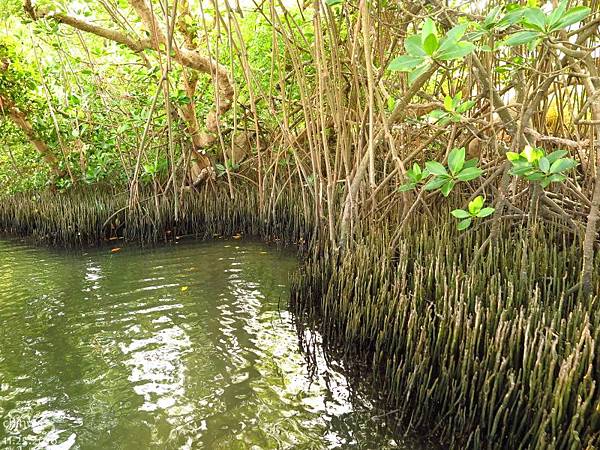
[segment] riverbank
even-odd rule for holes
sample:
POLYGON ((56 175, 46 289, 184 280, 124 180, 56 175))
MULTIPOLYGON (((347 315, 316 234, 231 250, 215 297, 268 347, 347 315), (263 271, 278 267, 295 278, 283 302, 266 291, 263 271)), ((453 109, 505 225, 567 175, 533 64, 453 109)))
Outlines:
MULTIPOLYGON (((216 195, 209 188, 185 198, 179 210, 180 220, 175 222, 171 200, 161 196, 133 212, 125 209, 127 198, 110 193, 86 192, 13 197, 0 202, 0 229, 53 245, 96 245, 115 238, 147 244, 172 240, 178 236, 251 235, 267 240, 300 245, 306 254, 302 266, 292 279, 291 304, 296 313, 315 322, 329 345, 351 360, 365 361, 371 368, 377 392, 384 395, 408 427, 433 433, 452 448, 594 448, 599 443, 600 397, 596 384, 599 377, 600 314, 596 297, 586 299, 575 289, 581 269, 581 242, 548 225, 505 228, 483 258, 473 263, 474 252, 490 233, 485 226, 461 235, 448 225, 428 220, 409 224, 398 243, 392 246, 394 223, 364 224, 354 232, 356 241, 344 255, 320 237, 307 209, 291 190, 283 191, 273 207, 265 209, 252 189, 240 190, 234 202, 223 195, 216 195)), ((595 273, 600 273, 599 258, 595 259, 595 273)))

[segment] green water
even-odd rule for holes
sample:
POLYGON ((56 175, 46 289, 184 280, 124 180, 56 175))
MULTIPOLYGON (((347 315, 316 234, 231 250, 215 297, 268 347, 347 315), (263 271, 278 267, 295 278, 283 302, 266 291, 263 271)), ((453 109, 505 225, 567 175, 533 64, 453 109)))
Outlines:
POLYGON ((87 449, 242 449, 409 448, 397 441, 382 423, 381 414, 352 390, 337 361, 326 361, 318 345, 313 353, 318 365, 308 365, 286 307, 288 274, 297 264, 294 257, 257 243, 227 241, 173 245, 156 249, 127 248, 116 253, 103 249, 76 253, 36 248, 10 241, 0 241, 0 448, 87 449))

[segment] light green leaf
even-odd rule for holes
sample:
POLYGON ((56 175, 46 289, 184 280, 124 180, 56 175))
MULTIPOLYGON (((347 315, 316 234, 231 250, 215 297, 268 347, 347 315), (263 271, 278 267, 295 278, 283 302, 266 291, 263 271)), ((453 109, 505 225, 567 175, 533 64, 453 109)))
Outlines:
POLYGON ((530 181, 538 181, 543 179, 544 177, 545 179, 545 174, 544 174, 540 172, 535 172, 525 175, 525 178, 530 181))
POLYGON ((438 46, 439 45, 438 40, 435 34, 429 34, 426 38, 423 44, 423 50, 429 55, 433 55, 433 53, 437 50, 438 46))
POLYGON ((421 175, 422 172, 420 167, 419 164, 415 162, 413 165, 412 169, 414 174, 419 175, 421 175))
POLYGON ((425 60, 421 57, 406 55, 402 55, 392 60, 389 65, 389 69, 394 71, 398 71, 407 72, 411 71, 425 60))
POLYGON ((470 109, 475 105, 475 101, 469 100, 468 100, 458 106, 456 109, 457 112, 462 114, 470 109))
POLYGON ((576 166, 578 164, 575 160, 568 158, 560 158, 553 163, 550 168, 550 174, 556 174, 568 170, 576 166))
POLYGON ((497 23, 496 28, 500 31, 505 29, 518 22, 523 17, 524 13, 524 9, 520 7, 509 12, 497 23))
POLYGON ((542 157, 544 156, 544 152, 540 149, 529 145, 526 145, 524 149, 521 153, 521 156, 525 157, 529 163, 533 163, 537 161, 542 157))
POLYGON ((507 38, 503 43, 508 46, 512 46, 523 45, 535 41, 540 35, 540 33, 536 31, 522 31, 513 34, 507 38))
POLYGON ((417 67, 416 69, 409 73, 408 79, 409 85, 411 85, 431 68, 431 64, 427 63, 417 67))
POLYGON ((479 162, 478 158, 472 158, 470 159, 465 161, 463 168, 463 171, 467 168, 475 167, 478 163, 479 162))
POLYGON ((421 40, 422 44, 424 44, 427 37, 432 34, 437 36, 437 30, 436 26, 434 22, 431 18, 427 18, 424 23, 423 26, 421 34, 421 40))
POLYGON ((534 8, 527 8, 524 13, 523 20, 523 25, 528 28, 543 32, 545 29, 546 22, 545 24, 546 17, 543 11, 540 8, 536 7, 534 8))
POLYGON ((499 15, 500 11, 502 10, 502 6, 497 6, 491 9, 484 19, 483 23, 483 27, 487 29, 489 29, 497 22, 499 15))
POLYGON ((567 0, 561 0, 556 8, 554 8, 552 12, 546 21, 549 26, 549 29, 552 30, 553 26, 557 24, 560 19, 565 14, 567 4, 567 0))
POLYGON ((429 181, 429 182, 425 184, 424 189, 427 190, 434 190, 440 188, 441 186, 446 184, 449 179, 448 176, 437 176, 429 181))
POLYGON ((450 180, 440 187, 440 192, 441 192, 443 196, 447 197, 455 185, 455 182, 452 180, 450 180))
POLYGON ((417 35, 414 35, 407 38, 404 42, 404 46, 408 54, 415 56, 422 56, 422 57, 426 56, 426 52, 424 50, 422 46, 421 37, 417 35))
POLYGON ((558 150, 553 152, 546 156, 546 157, 551 164, 555 162, 557 159, 562 158, 568 154, 568 152, 564 150, 558 150))
POLYGON ((452 174, 455 175, 460 172, 463 167, 465 158, 465 147, 457 148, 452 150, 449 154, 448 158, 448 162, 449 168, 452 174))
POLYGON ((562 182, 566 180, 566 176, 561 174, 553 174, 548 177, 547 176, 548 183, 557 182, 562 182))
POLYGON ((481 209, 484 203, 484 200, 482 196, 480 196, 482 195, 478 196, 474 199, 468 204, 468 209, 471 215, 476 215, 481 209))
POLYGON ((445 167, 440 163, 435 161, 428 161, 424 164, 427 169, 431 174, 440 176, 441 175, 446 175, 447 177, 447 171, 445 167))
POLYGON ((463 37, 469 24, 467 23, 463 23, 455 26, 447 32, 445 36, 445 40, 449 40, 457 42, 463 37))
POLYGON ((470 226, 472 222, 472 218, 468 218, 459 222, 457 226, 457 229, 462 231, 463 230, 464 230, 470 226))
POLYGON ((556 23, 552 29, 552 31, 559 29, 565 28, 578 22, 579 22, 589 15, 592 9, 583 6, 579 6, 570 9, 564 14, 560 20, 556 23))
POLYGON ((541 157, 538 164, 539 165, 539 169, 543 172, 547 174, 550 168, 550 164, 549 160, 545 157, 541 157))
POLYGON ((448 96, 445 96, 444 99, 444 107, 446 110, 447 111, 452 111, 454 110, 453 101, 452 97, 448 96))
POLYGON ((487 207, 482 209, 475 215, 479 218, 484 218, 494 213, 495 212, 495 208, 487 207))
POLYGON ((475 45, 470 42, 462 41, 448 49, 444 51, 438 51, 437 54, 436 59, 443 61, 458 59, 462 58, 473 52, 475 49, 475 45))
POLYGON ((460 181, 470 181, 477 178, 482 175, 482 171, 480 168, 474 167, 466 167, 457 175, 457 179, 460 181))
POLYGON ((401 192, 406 192, 412 190, 413 190, 416 188, 416 184, 414 183, 406 183, 408 184, 404 184, 398 187, 398 191, 401 192))
POLYGON ((456 209, 452 211, 451 210, 451 215, 459 219, 462 219, 470 217, 469 211, 468 213, 467 211, 460 209, 456 209))

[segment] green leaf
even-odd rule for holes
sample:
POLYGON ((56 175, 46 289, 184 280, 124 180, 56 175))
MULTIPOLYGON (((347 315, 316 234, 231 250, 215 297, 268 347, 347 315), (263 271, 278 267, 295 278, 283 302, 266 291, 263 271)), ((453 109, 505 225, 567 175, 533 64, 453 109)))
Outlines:
POLYGON ((421 169, 418 163, 415 162, 412 167, 413 173, 420 176, 422 173, 421 169))
POLYGON ((444 97, 444 107, 446 110, 447 111, 452 111, 454 110, 453 101, 452 97, 451 97, 447 95, 447 96, 444 97))
POLYGON ((455 182, 452 180, 450 180, 440 187, 440 192, 446 197, 447 197, 455 185, 455 182))
POLYGON ((564 150, 558 150, 553 152, 546 156, 546 157, 550 163, 551 164, 555 162, 556 160, 565 156, 569 153, 568 152, 564 150))
POLYGON ((436 26, 434 22, 431 18, 427 18, 424 23, 423 26, 421 34, 421 40, 422 44, 424 44, 427 37, 432 34, 437 36, 437 31, 436 26))
POLYGON ((429 116, 434 119, 438 120, 447 115, 447 113, 446 112, 441 110, 440 108, 429 113, 429 116))
POLYGON ((431 68, 431 64, 426 63, 428 64, 422 64, 422 65, 418 67, 409 74, 408 79, 409 85, 411 85, 424 74, 431 68))
POLYGON ((549 26, 549 29, 552 30, 553 28, 563 16, 566 10, 567 0, 561 0, 556 8, 554 8, 552 12, 546 21, 549 26))
POLYGON ((589 7, 579 6, 569 9, 555 25, 552 30, 553 31, 567 27, 581 21, 590 14, 591 10, 589 7))
POLYGON ((407 55, 402 55, 392 60, 389 65, 389 69, 394 71, 398 71, 407 72, 411 71, 424 61, 422 57, 407 55))
POLYGON ((545 29, 546 22, 546 17, 543 11, 540 8, 537 7, 533 8, 527 8, 524 13, 523 20, 523 25, 528 28, 543 32, 545 29))
POLYGON ((542 157, 544 156, 544 154, 543 150, 529 145, 526 145, 524 149, 521 153, 521 156, 525 157, 529 163, 533 163, 537 161, 542 157))
POLYGON ((446 184, 449 179, 448 176, 437 176, 439 177, 435 177, 425 184, 424 189, 427 190, 434 190, 440 188, 441 186, 446 184))
POLYGON ((457 42, 463 37, 469 24, 467 23, 463 23, 455 26, 447 32, 445 36, 445 40, 449 40, 457 42))
POLYGON ((470 214, 472 215, 476 215, 481 209, 484 203, 484 200, 482 196, 480 196, 482 195, 478 196, 468 204, 468 209, 470 214))
POLYGON ((446 175, 447 177, 447 171, 445 167, 440 163, 435 161, 426 161, 425 166, 430 173, 434 175, 446 175))
POLYGON ((511 170, 511 174, 513 175, 520 176, 525 176, 529 174, 534 170, 532 168, 527 162, 526 165, 520 166, 516 166, 511 170))
POLYGON ((535 172, 525 175, 525 178, 530 181, 538 181, 544 178, 545 178, 545 174, 544 174, 540 172, 535 172))
POLYGON ((461 41, 447 50, 437 52, 436 59, 443 61, 450 60, 459 59, 464 57, 473 52, 475 48, 474 44, 470 42, 461 41))
POLYGON ((501 10, 502 10, 502 6, 496 6, 490 10, 484 19, 483 24, 482 24, 484 28, 489 29, 497 22, 497 19, 501 10))
POLYGON ((575 160, 568 158, 560 158, 553 163, 550 168, 550 174, 556 174, 568 170, 576 166, 578 164, 575 160))
POLYGON ((472 158, 464 162, 463 171, 467 168, 470 168, 475 167, 478 163, 479 162, 478 158, 472 158))
POLYGON ((457 229, 461 231, 464 230, 470 226, 472 222, 472 218, 468 218, 459 222, 457 226, 457 229))
POLYGON ((453 175, 455 175, 460 172, 463 167, 465 158, 465 147, 457 148, 452 150, 449 154, 448 159, 448 165, 450 170, 453 175))
POLYGON ((446 34, 439 47, 439 53, 443 53, 448 51, 457 45, 460 40, 463 36, 469 24, 465 23, 464 24, 460 24, 454 27, 446 34))
POLYGON ((557 182, 561 182, 565 181, 567 177, 565 175, 559 174, 553 174, 548 177, 547 176, 548 183, 557 182))
POLYGON ((414 183, 406 183, 408 184, 404 184, 398 187, 398 191, 401 192, 406 192, 412 190, 413 190, 416 188, 416 184, 414 183))
POLYGON ((422 56, 422 57, 426 56, 426 53, 422 47, 421 37, 417 35, 414 35, 407 38, 404 42, 404 46, 408 54, 415 56, 422 56))
POLYGON ((509 12, 497 23, 496 28, 501 31, 513 25, 519 21, 523 17, 525 10, 521 7, 517 7, 509 12))
POLYGON ((526 44, 535 41, 540 35, 540 33, 536 31, 522 31, 513 34, 507 38, 504 42, 505 45, 510 46, 514 46, 526 44))
POLYGON ((456 209, 450 212, 455 217, 459 219, 462 219, 470 217, 469 211, 468 213, 467 211, 460 209, 456 209))
POLYGON ((539 169, 543 172, 547 174, 550 168, 550 164, 549 160, 545 157, 541 157, 538 164, 539 165, 539 169))
POLYGON ((429 34, 426 38, 423 44, 423 50, 429 55, 433 55, 433 53, 437 50, 438 46, 439 45, 438 40, 435 34, 429 34))
POLYGON ((469 100, 468 100, 458 106, 456 109, 457 112, 462 114, 470 109, 475 105, 475 101, 469 100))
POLYGON ((326 4, 329 6, 334 6, 343 3, 343 0, 326 0, 326 4))
POLYGON ((488 216, 494 213, 495 212, 495 208, 487 207, 485 208, 484 208, 479 211, 476 216, 479 218, 483 218, 488 216))
POLYGON ((460 181, 470 181, 477 178, 481 175, 483 171, 479 168, 475 167, 466 167, 458 174, 456 178, 460 181))

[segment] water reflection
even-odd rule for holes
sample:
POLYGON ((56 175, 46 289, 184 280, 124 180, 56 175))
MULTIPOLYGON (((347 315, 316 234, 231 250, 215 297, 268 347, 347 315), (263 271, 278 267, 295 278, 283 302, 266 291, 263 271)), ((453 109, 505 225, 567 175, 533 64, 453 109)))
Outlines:
MULTIPOLYGON (((312 376, 304 354, 298 350, 298 337, 285 308, 287 274, 295 265, 294 258, 253 243, 224 243, 180 245, 152 250, 128 249, 116 254, 103 250, 77 254, 30 248, 20 244, 0 242, 0 448, 57 448, 181 449, 398 448, 389 431, 376 427, 371 418, 374 414, 367 400, 355 397, 345 377, 317 350, 317 373, 312 376)), ((318 342, 318 334, 309 337, 318 342)))

